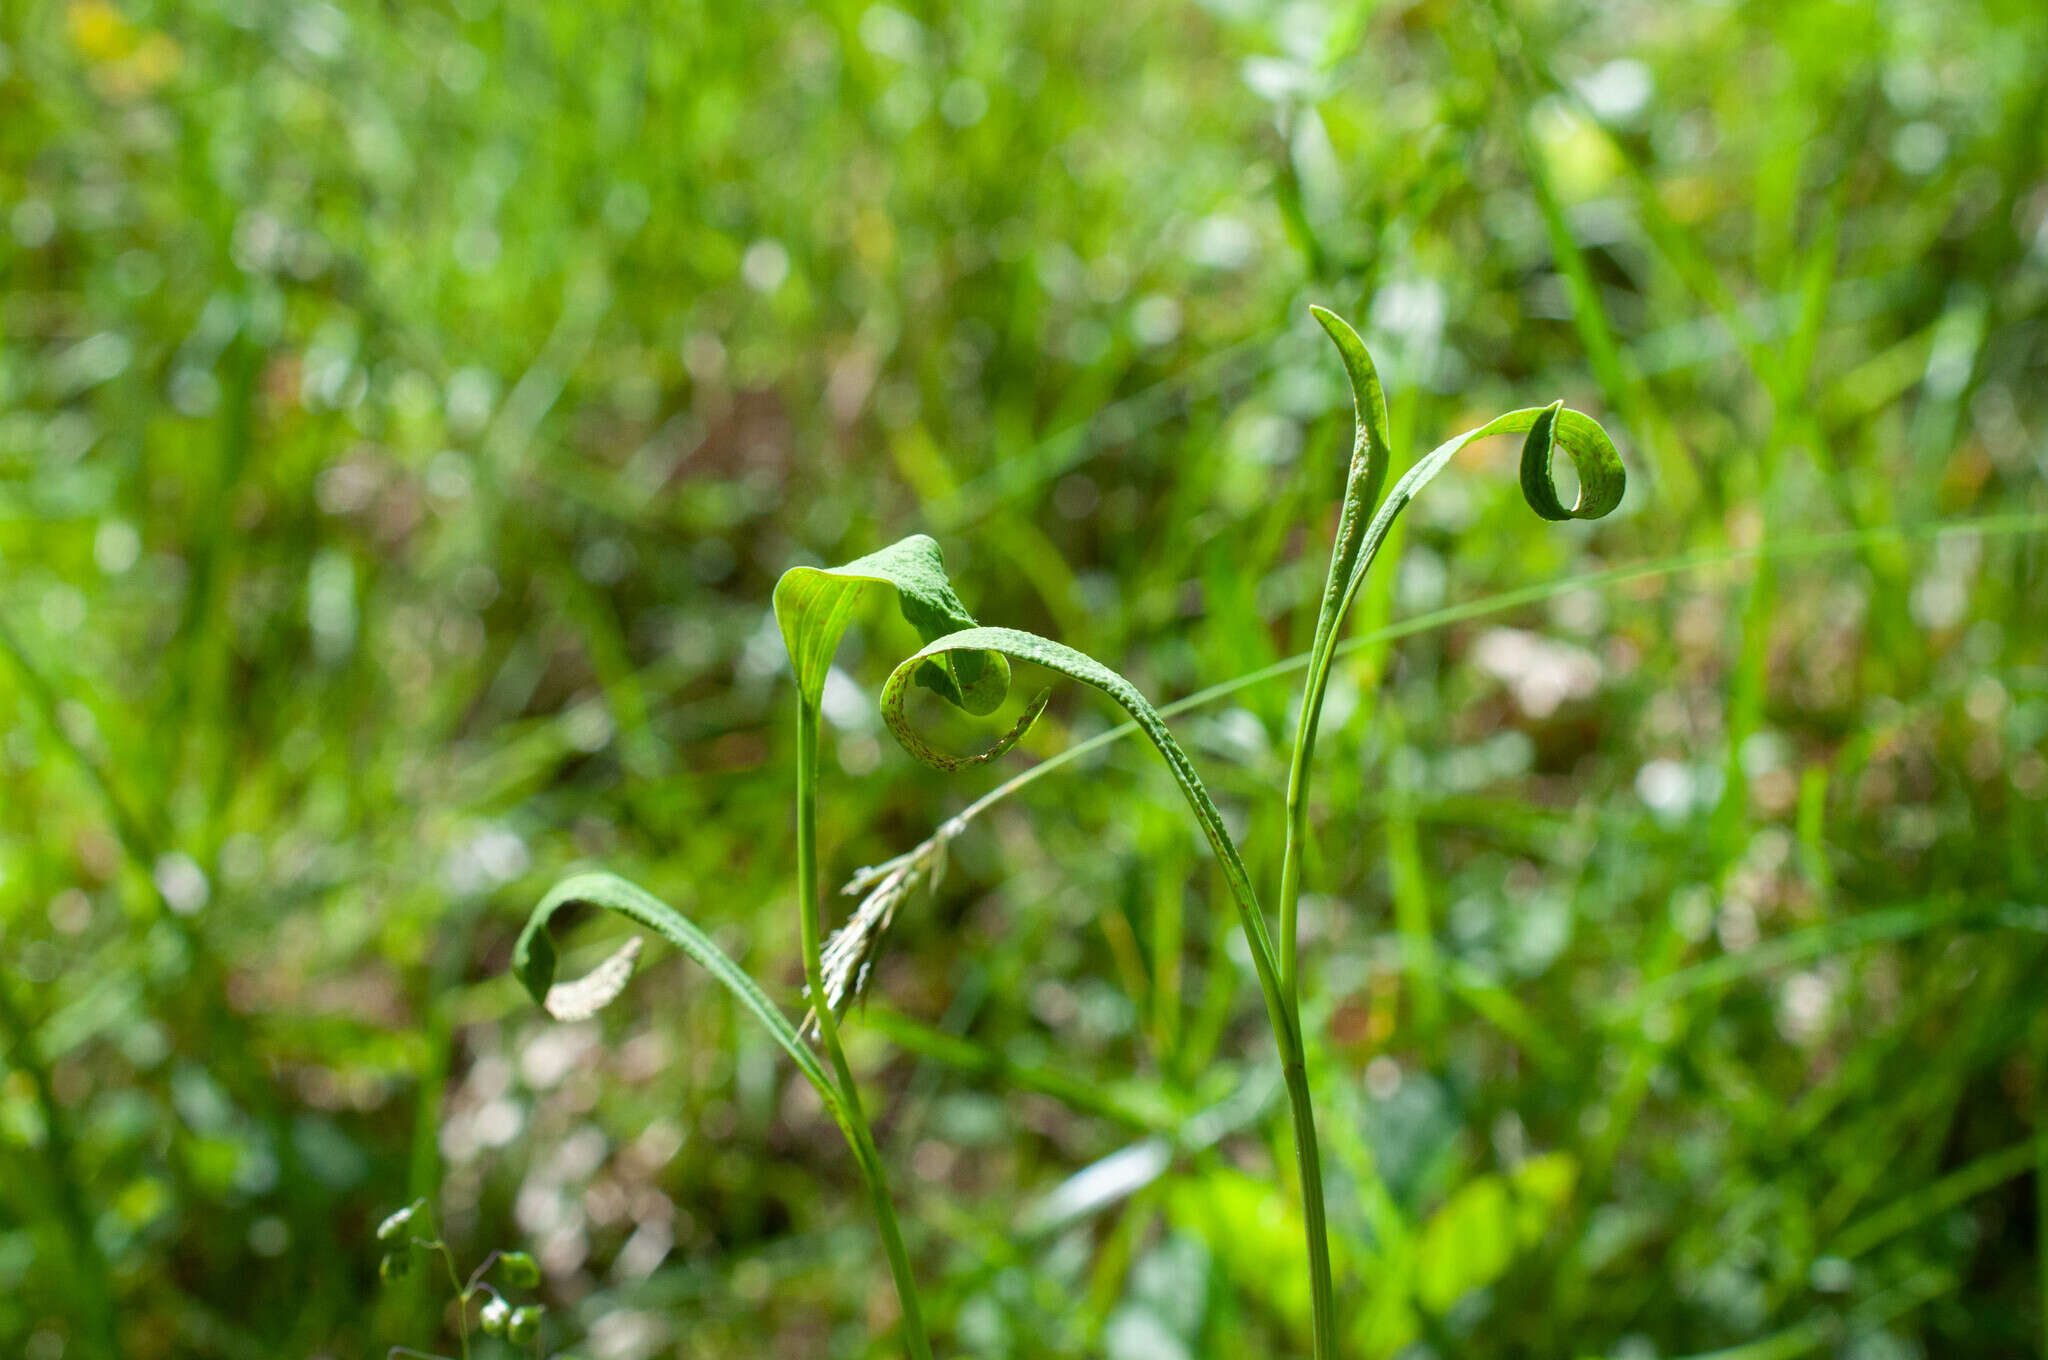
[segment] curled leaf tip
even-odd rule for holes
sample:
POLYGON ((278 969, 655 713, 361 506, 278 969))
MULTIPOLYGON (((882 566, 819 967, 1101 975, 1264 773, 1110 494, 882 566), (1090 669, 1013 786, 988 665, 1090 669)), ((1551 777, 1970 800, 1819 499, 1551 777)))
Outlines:
POLYGON ((1546 520, 1597 519, 1611 512, 1620 503, 1626 487, 1626 472, 1610 438, 1597 420, 1564 406, 1560 399, 1538 412, 1527 430, 1520 465, 1520 479, 1525 498, 1535 513, 1546 520), (1559 499, 1551 467, 1556 447, 1561 444, 1572 461, 1580 483, 1576 501, 1568 507, 1559 499))
MULTIPOLYGON (((905 692, 908 681, 918 668, 907 662, 893 673, 885 686, 881 702, 885 722, 905 750, 924 763, 938 770, 952 772, 998 759, 1017 744, 1041 716, 1050 699, 1050 689, 1041 689, 1027 705, 1017 721, 989 747, 976 754, 956 755, 939 750, 918 734, 910 724, 906 711, 905 692)), ((929 653, 941 650, 935 645, 924 650, 929 653)))

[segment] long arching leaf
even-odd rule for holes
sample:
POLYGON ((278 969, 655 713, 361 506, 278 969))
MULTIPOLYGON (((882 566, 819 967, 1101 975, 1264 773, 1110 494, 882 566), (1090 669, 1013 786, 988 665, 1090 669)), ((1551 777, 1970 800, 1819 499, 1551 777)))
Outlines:
MULTIPOLYGON (((1034 634, 1009 628, 981 627, 950 634, 928 644, 897 667, 882 690, 881 705, 885 721, 906 750, 934 768, 952 769, 993 759, 1011 747, 1043 706, 1047 696, 1039 694, 1019 724, 986 751, 962 758, 931 747, 910 725, 905 707, 909 683, 919 666, 933 659, 964 651, 988 652, 1043 666, 1102 691, 1126 711, 1162 755, 1209 842, 1235 897, 1268 1004, 1277 1000, 1275 962, 1270 935, 1245 866, 1219 812, 1194 767, 1149 700, 1126 679, 1080 651, 1034 634)), ((1285 1015, 1275 1015, 1275 1024, 1285 1023, 1285 1015)))
MULTIPOLYGON (((548 928, 550 918, 565 905, 582 902, 619 913, 662 936, 707 970, 776 1041, 825 1100, 836 1118, 842 1118, 838 1093, 815 1054, 801 1042, 791 1021, 754 981, 699 928, 680 913, 631 882, 608 872, 587 872, 570 876, 555 885, 535 908, 515 945, 513 970, 534 1000, 545 1005, 554 983, 558 955, 548 928)), ((621 956, 615 955, 598 969, 600 974, 621 956)))
MULTIPOLYGON (((920 533, 848 563, 834 568, 797 567, 785 572, 774 589, 773 606, 803 704, 816 709, 826 677, 844 631, 860 607, 876 592, 893 589, 902 614, 925 642, 976 624, 950 585, 936 541, 920 533)), ((917 681, 971 714, 992 713, 1008 694, 1008 664, 998 655, 962 651, 919 666, 917 681)))
POLYGON ((1303 1201, 1304 1230, 1309 1256, 1316 1352, 1320 1357, 1333 1354, 1334 1302, 1318 1149, 1298 1012, 1283 987, 1272 937, 1242 859, 1221 815, 1190 762, 1153 705, 1129 681, 1082 652, 1033 634, 1005 628, 975 628, 936 639, 897 667, 883 689, 882 711, 893 733, 911 754, 942 769, 991 758, 1010 746, 1044 703, 1043 694, 1033 703, 1023 722, 989 751, 965 761, 934 749, 910 728, 904 708, 910 682, 919 665, 958 651, 983 651, 1041 665, 1096 688, 1118 703, 1159 751, 1200 824, 1229 885, 1252 956, 1287 1087, 1303 1201))

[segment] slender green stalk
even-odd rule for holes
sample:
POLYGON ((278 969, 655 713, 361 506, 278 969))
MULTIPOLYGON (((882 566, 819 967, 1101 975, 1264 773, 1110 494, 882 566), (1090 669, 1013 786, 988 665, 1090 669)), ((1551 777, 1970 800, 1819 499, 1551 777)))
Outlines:
POLYGON ((471 1355, 468 1334, 468 1315, 469 1295, 464 1289, 452 1251, 439 1237, 427 1245, 429 1250, 438 1252, 443 1259, 451 1285, 455 1292, 458 1309, 458 1337, 462 1360, 468 1360, 471 1355))
POLYGON ((843 1106, 843 1122, 868 1190, 903 1310, 903 1325, 912 1360, 930 1360, 931 1353, 911 1268, 886 1180, 886 1175, 840 1042, 832 1006, 824 1003, 820 893, 816 846, 816 776, 819 711, 817 704, 798 694, 797 848, 803 963, 808 993, 812 1000, 819 1037, 829 1059, 843 1106))
MULTIPOLYGON (((839 568, 794 567, 778 581, 773 604, 797 688, 798 746, 796 794, 799 908, 804 972, 812 1009, 802 1028, 814 1025, 829 1071, 775 1002, 695 924, 641 888, 605 872, 576 874, 556 884, 535 909, 514 948, 513 968, 534 999, 559 1018, 588 1015, 617 995, 630 975, 637 941, 577 983, 554 986, 558 956, 546 926, 557 909, 576 901, 615 911, 657 932, 707 970, 771 1036, 812 1086, 848 1141, 867 1188, 902 1307, 904 1333, 911 1360, 931 1360, 931 1350, 909 1260, 880 1157, 838 1035, 837 997, 826 984, 817 851, 816 800, 821 695, 833 655, 855 610, 870 596, 893 591, 906 618, 927 637, 974 624, 946 577, 936 543, 925 536, 912 536, 839 568)), ((918 679, 970 713, 987 714, 999 707, 1008 689, 1009 669, 1001 656, 950 656, 918 679)))
POLYGON ((1299 1020, 1290 1003, 1290 1024, 1281 1035, 1284 1079, 1288 1095, 1297 1157, 1311 1285, 1313 1346, 1316 1360, 1334 1360, 1337 1355, 1333 1277, 1329 1249, 1322 1174, 1299 1020))

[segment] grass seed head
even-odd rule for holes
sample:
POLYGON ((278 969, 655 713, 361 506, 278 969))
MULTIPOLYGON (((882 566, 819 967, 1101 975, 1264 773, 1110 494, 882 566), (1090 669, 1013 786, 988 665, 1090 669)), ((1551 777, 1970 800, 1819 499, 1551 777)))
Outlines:
MULTIPOLYGON (((821 953, 821 970, 825 996, 836 1018, 844 1015, 853 1002, 864 995, 885 936, 899 904, 922 884, 935 894, 944 871, 947 844, 965 825, 954 818, 939 828, 932 837, 905 853, 883 863, 858 869, 842 890, 845 895, 862 895, 850 918, 827 938, 821 953)), ((819 1036, 815 1000, 801 1027, 807 1037, 819 1036)))

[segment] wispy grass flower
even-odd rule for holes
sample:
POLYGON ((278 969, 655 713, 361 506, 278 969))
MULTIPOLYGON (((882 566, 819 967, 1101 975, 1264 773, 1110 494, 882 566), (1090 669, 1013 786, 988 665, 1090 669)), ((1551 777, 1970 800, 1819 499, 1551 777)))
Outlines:
MULTIPOLYGON (((863 997, 882 946, 898 906, 921 886, 934 895, 944 874, 948 842, 966 826, 958 817, 948 820, 932 836, 909 851, 883 863, 858 869, 841 891, 846 896, 861 895, 861 900, 845 923, 829 936, 820 955, 824 995, 835 1017, 842 1018, 853 1002, 863 997)), ((815 999, 800 1028, 806 1038, 818 1039, 818 1020, 815 999)))

